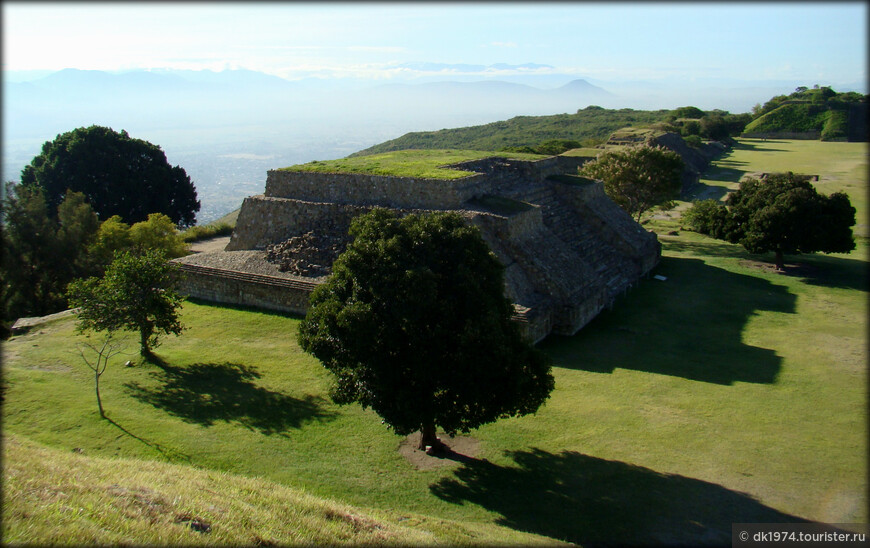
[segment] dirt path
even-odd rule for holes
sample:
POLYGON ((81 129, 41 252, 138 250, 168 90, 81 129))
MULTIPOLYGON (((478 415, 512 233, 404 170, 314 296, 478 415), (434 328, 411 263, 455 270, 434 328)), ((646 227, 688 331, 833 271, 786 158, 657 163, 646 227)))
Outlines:
POLYGON ((222 251, 230 241, 231 236, 223 236, 214 238, 198 241, 191 244, 190 249, 192 253, 205 253, 217 251, 222 251))

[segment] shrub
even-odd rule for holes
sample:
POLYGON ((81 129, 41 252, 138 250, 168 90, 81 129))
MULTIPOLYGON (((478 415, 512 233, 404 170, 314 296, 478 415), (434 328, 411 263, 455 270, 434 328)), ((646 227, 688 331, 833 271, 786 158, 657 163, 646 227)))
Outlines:
POLYGON ((705 200, 694 202, 691 208, 684 212, 682 216, 684 226, 690 230, 703 234, 709 235, 715 238, 722 238, 724 234, 728 216, 727 208, 717 200, 711 199, 705 200))
POLYGON ((184 242, 190 243, 210 238, 221 236, 231 235, 234 228, 232 224, 228 223, 219 223, 217 224, 198 225, 190 228, 181 233, 181 237, 184 242))

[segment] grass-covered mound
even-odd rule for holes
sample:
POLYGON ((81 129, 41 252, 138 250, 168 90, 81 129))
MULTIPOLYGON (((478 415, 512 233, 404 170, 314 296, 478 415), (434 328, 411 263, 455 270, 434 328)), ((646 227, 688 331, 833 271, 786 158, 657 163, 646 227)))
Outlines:
POLYGON ((793 94, 775 96, 762 107, 756 107, 754 119, 744 128, 744 134, 748 135, 786 133, 817 133, 822 141, 835 140, 866 141, 867 96, 856 92, 838 93, 830 88, 817 86, 813 89, 799 86, 793 94))
POLYGON ((381 545, 550 544, 550 540, 484 524, 464 524, 401 512, 364 510, 321 498, 268 480, 162 462, 87 456, 47 447, 15 435, 5 435, 2 440, 4 471, 2 521, 2 536, 6 544, 57 545, 233 545, 381 545))
POLYGON ((450 180, 463 178, 473 174, 472 172, 445 167, 451 164, 490 157, 501 157, 510 159, 529 160, 543 159, 547 156, 524 153, 508 153, 484 152, 472 150, 402 150, 363 156, 351 156, 341 159, 325 161, 316 161, 292 166, 280 169, 287 171, 302 171, 332 173, 354 173, 386 176, 443 179, 450 180))

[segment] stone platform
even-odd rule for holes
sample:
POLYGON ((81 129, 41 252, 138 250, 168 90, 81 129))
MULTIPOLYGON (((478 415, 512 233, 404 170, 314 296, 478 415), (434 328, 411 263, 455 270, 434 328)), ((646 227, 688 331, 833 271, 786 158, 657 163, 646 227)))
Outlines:
POLYGON ((475 175, 451 181, 338 173, 268 171, 265 194, 245 199, 234 232, 225 251, 192 255, 176 260, 187 275, 181 289, 191 296, 212 301, 252 306, 301 314, 306 310, 308 295, 325 277, 307 277, 279 271, 278 265, 266 260, 267 248, 306 234, 345 234, 352 218, 375 207, 388 207, 403 212, 456 211, 481 230, 482 236, 506 268, 506 294, 514 304, 516 320, 529 340, 538 342, 551 333, 573 335, 659 263, 660 245, 655 235, 645 230, 605 195, 602 183, 575 176, 580 159, 554 157, 536 161, 525 161, 490 158, 454 165, 475 175))

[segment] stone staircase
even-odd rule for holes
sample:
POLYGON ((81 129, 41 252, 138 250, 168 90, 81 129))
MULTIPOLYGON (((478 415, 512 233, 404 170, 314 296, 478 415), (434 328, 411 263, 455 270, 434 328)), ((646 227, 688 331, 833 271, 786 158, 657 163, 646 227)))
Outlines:
POLYGON ((631 285, 631 280, 640 274, 632 261, 613 246, 602 240, 600 230, 595 226, 591 226, 581 213, 560 198, 551 184, 543 184, 528 188, 523 192, 518 194, 515 198, 541 207, 543 222, 550 232, 576 255, 578 262, 582 262, 594 273, 598 283, 606 286, 608 295, 613 298, 631 285))

